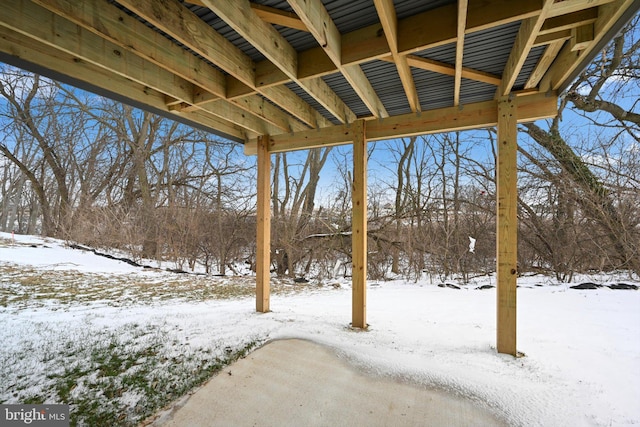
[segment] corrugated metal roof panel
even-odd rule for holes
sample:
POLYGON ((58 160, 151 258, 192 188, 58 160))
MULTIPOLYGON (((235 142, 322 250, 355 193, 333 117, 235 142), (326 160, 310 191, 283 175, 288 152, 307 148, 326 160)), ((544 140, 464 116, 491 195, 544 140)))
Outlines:
POLYGON ((411 112, 404 89, 400 80, 395 64, 382 61, 373 61, 360 66, 371 83, 378 96, 390 115, 404 114, 411 112))
POLYGON ((397 19, 402 19, 411 16, 433 9, 450 4, 456 4, 457 0, 433 0, 429 1, 419 0, 395 0, 394 3, 397 19))
POLYGON ((290 82, 284 85, 295 93, 306 102, 310 105, 324 117, 331 121, 334 124, 339 124, 340 122, 320 104, 303 89, 293 82, 290 82))
POLYGON ((461 82, 461 92, 460 101, 461 105, 477 102, 492 100, 496 94, 497 88, 496 86, 482 82, 466 79, 463 78, 461 82))
POLYGON ((323 77, 323 79, 345 103, 358 117, 369 116, 371 113, 364 103, 341 73, 335 73, 331 75, 323 77))
POLYGON ((453 106, 454 86, 454 77, 419 69, 412 70, 416 87, 418 91, 422 110, 427 110, 446 107, 453 106))
POLYGON ((518 76, 514 85, 513 90, 518 90, 523 89, 526 82, 533 71, 544 52, 547 46, 540 46, 532 49, 529 54, 518 76))
MULTIPOLYGON (((344 34, 367 26, 379 23, 379 18, 373 2, 369 0, 324 0, 323 4, 332 18, 340 33, 344 34)), ((396 0, 394 4, 396 11, 397 18, 400 19, 448 4, 456 3, 456 0, 396 0)), ((310 33, 283 27, 275 26, 278 30, 297 51, 302 51, 319 45, 310 33)), ((294 12, 286 0, 261 0, 254 2, 259 4, 290 12, 294 12)))
POLYGON ((266 58, 261 53, 221 19, 207 8, 194 6, 190 8, 197 16, 213 28, 235 46, 248 56, 255 62, 261 61, 266 58))
POLYGON ((463 63, 465 67, 498 75, 502 75, 507 61, 520 26, 519 22, 499 26, 491 29, 475 32, 470 34, 465 37, 465 46, 463 58, 463 63))
MULTIPOLYGON (((229 74, 223 70, 213 63, 207 59, 185 46, 180 42, 156 27, 152 24, 132 12, 123 6, 118 3, 114 0, 106 0, 111 4, 123 11, 148 27, 152 29, 177 45, 213 67, 225 74, 229 74)), ((208 9, 198 6, 193 6, 187 3, 186 6, 191 10, 203 10, 208 11, 208 9)))
POLYGON ((456 49, 456 43, 450 43, 445 45, 444 45, 417 52, 416 55, 421 57, 430 59, 446 63, 452 65, 455 63, 456 49))
MULTIPOLYGON (((277 25, 273 25, 279 32, 292 46, 298 52, 319 46, 314 37, 308 32, 298 30, 277 25)), ((270 7, 289 12, 293 12, 293 10, 290 6, 287 1, 279 0, 264 0, 254 2, 270 7)))

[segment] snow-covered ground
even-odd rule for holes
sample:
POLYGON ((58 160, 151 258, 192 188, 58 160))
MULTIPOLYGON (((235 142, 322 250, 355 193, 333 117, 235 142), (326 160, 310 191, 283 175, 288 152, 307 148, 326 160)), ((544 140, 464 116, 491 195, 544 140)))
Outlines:
MULTIPOLYGON (((49 391, 70 365, 82 369, 87 350, 69 343, 81 341, 107 346, 104 340, 92 342, 92 337, 108 337, 116 345, 151 348, 168 360, 180 361, 194 371, 207 360, 251 343, 287 337, 304 338, 333 347, 341 355, 375 375, 392 376, 418 384, 442 388, 478 402, 506 418, 512 426, 640 426, 640 292, 631 290, 576 290, 545 277, 519 278, 518 305, 518 349, 526 355, 520 359, 495 353, 495 289, 477 290, 478 286, 496 282, 489 276, 461 289, 443 288, 427 283, 369 282, 367 311, 370 328, 366 333, 350 330, 351 291, 347 280, 340 287, 309 285, 290 285, 298 291, 274 293, 269 314, 255 313, 253 297, 241 296, 184 298, 178 291, 163 297, 138 298, 133 294, 115 304, 103 295, 93 300, 75 296, 86 288, 75 286, 71 300, 29 294, 15 301, 11 295, 39 288, 4 277, 0 282, 0 376, 0 403, 18 403, 32 395, 54 400, 63 394, 49 391)), ((9 234, 0 235, 0 271, 62 271, 70 275, 80 272, 97 281, 87 286, 121 288, 144 277, 154 284, 171 280, 168 272, 147 271, 81 251, 68 249, 63 242, 16 235, 16 244, 11 244, 9 234)), ((121 387, 120 403, 135 413, 145 396, 121 387)), ((68 395, 77 397, 92 381, 69 386, 68 395)), ((589 281, 639 283, 612 277, 589 277, 589 281)))

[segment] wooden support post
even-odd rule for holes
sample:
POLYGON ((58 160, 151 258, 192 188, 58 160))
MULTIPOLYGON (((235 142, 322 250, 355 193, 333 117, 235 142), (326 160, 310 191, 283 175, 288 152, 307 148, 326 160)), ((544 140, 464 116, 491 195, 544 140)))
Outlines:
POLYGON ((265 135, 258 138, 257 145, 257 167, 258 171, 257 180, 257 214, 256 267, 256 311, 265 313, 270 311, 270 242, 271 238, 270 227, 270 202, 271 186, 270 181, 271 167, 270 154, 268 150, 269 137, 265 135))
POLYGON ((351 124, 354 128, 353 137, 353 166, 352 209, 352 327, 366 329, 366 289, 367 267, 367 145, 365 133, 365 120, 359 120, 351 124))
POLYGON ((516 356, 516 291, 517 269, 517 123, 515 99, 501 98, 498 103, 498 145, 497 174, 497 352, 516 356))

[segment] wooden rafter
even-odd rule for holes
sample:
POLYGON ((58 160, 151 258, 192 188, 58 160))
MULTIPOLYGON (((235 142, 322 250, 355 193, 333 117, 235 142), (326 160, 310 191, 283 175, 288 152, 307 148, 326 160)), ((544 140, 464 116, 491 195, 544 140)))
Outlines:
POLYGON ((341 62, 341 36, 335 24, 320 0, 288 0, 291 6, 332 61, 367 107, 374 117, 388 117, 387 111, 359 65, 343 66, 341 62))
MULTIPOLYGON (((224 70, 233 78, 252 90, 245 95, 261 94, 294 116, 314 116, 313 120, 306 122, 309 126, 327 124, 328 122, 323 117, 291 91, 280 93, 278 98, 271 98, 255 85, 255 65, 251 59, 222 36, 193 14, 176 0, 172 0, 160 3, 152 3, 142 0, 121 0, 120 3, 162 30, 224 70), (292 105, 300 105, 304 103, 307 115, 287 109, 292 105)), ((227 79, 227 88, 230 83, 227 79)))
POLYGON ((617 0, 598 7, 598 18, 594 25, 593 41, 583 51, 576 51, 572 49, 569 43, 566 43, 541 81, 539 85, 541 90, 555 90, 561 87, 580 65, 579 57, 588 55, 598 43, 633 4, 638 2, 633 0, 617 0))
MULTIPOLYGON (((436 8, 398 21, 398 53, 405 55, 455 42, 457 33, 456 28, 446 24, 457 21, 457 6, 453 5, 436 8), (425 22, 429 22, 429 27, 425 29, 425 22)), ((481 2, 471 2, 468 9, 466 30, 467 34, 491 28, 540 14, 540 1, 489 0, 481 2)), ((359 64, 387 57, 392 54, 386 38, 379 38, 380 24, 375 24, 341 35, 341 56, 343 65, 359 64)), ((337 67, 329 58, 322 47, 317 47, 299 53, 299 63, 298 78, 302 80, 320 77, 337 72, 337 67)), ((273 66, 269 60, 256 62, 256 74, 261 75, 258 81, 270 86, 288 83, 290 79, 280 70, 273 66)), ((241 96, 255 93, 255 89, 237 86, 233 88, 233 96, 241 96)))
MULTIPOLYGON (((282 10, 276 8, 255 3, 251 3, 250 6, 262 20, 268 23, 274 24, 307 32, 310 31, 295 13, 282 10)), ((199 6, 207 7, 203 0, 190 0, 186 2, 199 6)))
POLYGON ((398 48, 398 23, 394 5, 392 0, 373 0, 390 49, 392 62, 395 63, 407 100, 412 111, 415 112, 421 111, 421 107, 418 94, 410 67, 405 56, 399 55, 398 48))
MULTIPOLYGON (((413 55, 406 55, 407 63, 412 67, 451 76, 455 76, 455 68, 453 65, 438 61, 413 55)), ((482 82, 498 86, 501 81, 501 77, 488 73, 476 70, 466 67, 462 67, 461 74, 463 78, 482 82)), ((390 57, 386 57, 381 59, 390 62, 394 60, 390 57)))
POLYGON ((97 0, 85 0, 80 3, 74 0, 35 0, 34 2, 54 13, 90 31, 114 44, 178 75, 196 85, 207 88, 208 93, 215 95, 214 99, 225 96, 226 87, 224 75, 218 70, 181 48, 129 15, 103 1, 97 0), (98 18, 100 25, 95 25, 98 18))
POLYGON ((571 38, 571 30, 562 30, 543 35, 539 35, 536 39, 533 46, 536 47, 553 43, 561 41, 565 41, 571 38))
MULTIPOLYGON (((460 105, 461 79, 466 78, 499 86, 498 96, 509 93, 532 46, 545 46, 546 50, 519 95, 554 89, 562 85, 584 60, 579 58, 592 50, 627 8, 638 9, 638 0, 526 0, 515 2, 509 0, 459 1, 397 20, 392 0, 373 0, 381 22, 344 34, 340 33, 321 0, 290 0, 294 12, 279 10, 245 0, 231 1, 197 0, 229 24, 268 59, 254 63, 246 54, 191 11, 183 0, 152 2, 141 0, 116 0, 117 5, 103 0, 19 0, 15 2, 6 1, 0 24, 16 40, 19 33, 34 51, 52 48, 50 56, 66 56, 90 69, 96 69, 157 95, 150 103, 154 108, 218 125, 217 129, 237 139, 252 138, 259 134, 270 134, 275 141, 297 135, 305 135, 310 128, 320 129, 322 134, 341 130, 285 85, 294 82, 341 122, 348 125, 356 116, 322 78, 335 73, 342 73, 373 114, 363 117, 387 119, 388 113, 360 67, 365 61, 384 60, 395 64, 412 111, 420 111, 420 104, 410 68, 419 68, 453 76, 453 105, 460 105), (502 77, 463 67, 464 39, 469 34, 510 22, 522 23, 502 77), (299 52, 273 27, 272 23, 306 30, 313 34, 320 46, 299 52), (419 51, 452 43, 456 44, 456 61, 449 65, 415 55, 419 51), (158 29, 172 37, 167 39, 158 29)), ((413 129, 422 125, 406 116, 402 125, 413 129)), ((146 97, 135 95, 136 102, 146 97)), ((58 64, 54 59, 42 59, 58 64)))
MULTIPOLYGON (((31 63, 36 63, 58 73, 66 75, 76 80, 113 94, 121 95, 125 94, 128 99, 159 111, 170 111, 165 100, 165 94, 155 91, 147 86, 138 84, 131 80, 113 73, 107 69, 97 66, 85 61, 78 60, 76 56, 51 47, 0 25, 0 52, 6 53, 31 63)), ((179 116, 226 134, 238 140, 244 140, 257 135, 244 130, 239 126, 198 111, 192 112, 184 112, 174 111, 175 117, 179 116)))
POLYGON ((117 45, 105 40, 94 34, 66 20, 57 18, 55 14, 27 0, 18 0, 5 5, 0 16, 0 25, 46 45, 51 48, 60 50, 92 64, 104 68, 113 73, 132 80, 139 84, 148 86, 158 91, 183 102, 191 103, 193 95, 193 84, 153 64, 147 63, 139 57, 123 50, 117 45), (43 26, 41 22, 50 22, 50 26, 43 26))
POLYGON ((583 10, 589 8, 594 8, 598 6, 613 2, 615 0, 565 0, 563 1, 554 3, 548 13, 548 17, 551 18, 558 16, 565 15, 583 10))
POLYGON ((577 28, 581 26, 594 23, 598 17, 598 8, 590 8, 568 14, 547 19, 539 31, 539 35, 543 35, 551 33, 555 33, 564 30, 569 30, 577 28))
POLYGON ((225 97, 225 77, 220 71, 182 49, 150 28, 118 9, 104 2, 93 0, 86 0, 81 5, 69 0, 35 0, 41 6, 112 43, 128 55, 136 55, 175 75, 192 83, 193 92, 189 103, 184 104, 184 100, 178 99, 178 106, 170 105, 175 110, 195 111, 207 102, 216 101, 217 108, 213 109, 209 106, 203 106, 202 109, 212 111, 217 115, 223 115, 228 120, 238 119, 240 125, 254 131, 270 129, 259 123, 265 121, 278 127, 281 131, 302 130, 305 126, 271 105, 263 107, 262 111, 256 109, 253 100, 256 96, 249 97, 249 102, 235 102, 230 106, 220 99, 225 97), (241 112, 238 107, 254 116, 244 120, 247 115, 241 112), (94 25, 96 16, 100 17, 100 26, 94 25))
POLYGON ((566 40, 559 40, 549 44, 542 56, 539 60, 534 70, 531 74, 524 87, 524 89, 531 89, 536 87, 553 62, 566 40))
POLYGON ((460 102, 460 97, 463 63, 464 41, 466 26, 466 21, 468 5, 468 0, 458 0, 457 32, 455 68, 454 85, 454 106, 458 106, 460 102))
MULTIPOLYGON (((0 25, 47 46, 74 56, 77 60, 81 60, 106 70, 113 74, 129 79, 143 86, 151 88, 181 102, 193 103, 194 85, 182 78, 129 52, 89 31, 65 19, 56 18, 53 13, 29 1, 19 0, 5 6, 0 17, 0 25), (40 22, 51 22, 51 26, 43 26, 40 22)), ((254 132, 273 130, 270 124, 263 120, 255 117, 244 117, 239 107, 229 104, 227 108, 211 110, 204 106, 203 110, 227 122, 235 123, 249 131, 254 132)), ((169 105, 168 109, 174 111, 173 107, 169 105)))
POLYGON ((333 91, 322 79, 317 78, 301 81, 297 74, 298 56, 296 50, 273 27, 261 20, 251 8, 248 0, 240 0, 232 2, 224 2, 209 0, 202 1, 208 7, 244 38, 248 41, 284 73, 290 80, 295 82, 335 117, 343 123, 350 123, 357 117, 351 110, 333 91))
POLYGON ((274 24, 303 31, 308 32, 309 30, 302 20, 294 13, 280 10, 275 8, 254 3, 251 3, 251 7, 260 18, 267 23, 274 24))
POLYGON ((501 84, 498 89, 497 97, 505 96, 509 94, 535 41, 554 2, 554 0, 544 0, 543 8, 538 15, 524 20, 521 25, 503 73, 501 84))

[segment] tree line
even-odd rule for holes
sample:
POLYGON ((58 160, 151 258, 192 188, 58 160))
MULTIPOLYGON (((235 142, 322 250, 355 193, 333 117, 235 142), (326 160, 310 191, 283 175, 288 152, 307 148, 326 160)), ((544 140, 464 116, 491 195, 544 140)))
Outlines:
MULTIPOLYGON (((238 274, 242 265, 255 267, 255 159, 242 155, 242 147, 198 130, 9 66, 0 66, 0 175, 0 230, 63 238, 99 248, 119 249, 138 259, 156 259, 182 269, 203 268, 207 273, 238 274)), ((553 273, 558 280, 570 280, 576 272, 622 270, 640 276, 640 117, 638 113, 640 44, 634 21, 562 95, 559 116, 546 122, 522 125, 519 131, 519 271, 553 273)), ((495 267, 495 129, 415 137, 370 144, 369 231, 369 279, 394 277, 468 280, 472 275, 492 273, 495 267)), ((325 278, 350 273, 351 150, 341 147, 272 155, 272 268, 277 275, 325 278)))

